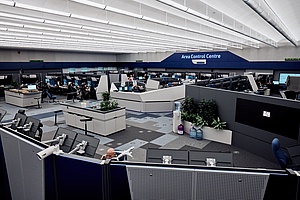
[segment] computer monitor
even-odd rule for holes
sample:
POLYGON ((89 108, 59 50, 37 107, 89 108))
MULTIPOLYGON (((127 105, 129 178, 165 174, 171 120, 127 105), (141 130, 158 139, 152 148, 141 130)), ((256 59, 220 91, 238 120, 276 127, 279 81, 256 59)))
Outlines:
POLYGON ((286 84, 287 78, 289 76, 300 76, 300 74, 292 73, 280 73, 279 78, 279 84, 286 84))
POLYGON ((79 80, 75 80, 74 84, 76 85, 74 86, 79 86, 79 80))
POLYGON ((14 118, 14 120, 18 120, 19 118, 19 124, 12 124, 11 128, 13 129, 17 129, 17 126, 24 126, 25 122, 26 122, 27 116, 25 114, 21 113, 18 112, 18 114, 17 112, 14 118))
POLYGON ((90 87, 91 87, 91 81, 87 81, 87 86, 90 87))
POLYGON ((76 152, 73 153, 76 154, 83 156, 90 157, 94 157, 99 143, 100 141, 99 139, 89 136, 81 134, 77 134, 77 137, 76 137, 71 149, 75 149, 77 145, 83 141, 86 141, 87 143, 87 145, 84 153, 83 154, 79 154, 76 152))
POLYGON ((32 85, 28 85, 28 90, 36 90, 36 88, 37 90, 36 85, 30 84, 32 85))
MULTIPOLYGON (((59 127, 56 132, 54 136, 54 138, 56 138, 63 135, 63 134, 67 135, 67 136, 63 144, 60 144, 60 148, 63 152, 67 153, 70 152, 75 140, 77 136, 77 133, 73 131, 63 128, 59 127)), ((50 144, 53 145, 58 144, 54 142, 52 143, 50 144)))
POLYGON ((36 137, 38 136, 36 134, 40 126, 42 126, 40 120, 29 116, 26 119, 26 120, 25 124, 29 124, 29 123, 33 124, 31 125, 31 129, 26 133, 25 131, 24 133, 31 137, 36 139, 40 139, 40 137, 36 137))
POLYGON ((118 90, 121 91, 123 90, 123 87, 120 86, 118 90))
POLYGON ((67 79, 64 78, 63 81, 63 85, 68 85, 67 79))

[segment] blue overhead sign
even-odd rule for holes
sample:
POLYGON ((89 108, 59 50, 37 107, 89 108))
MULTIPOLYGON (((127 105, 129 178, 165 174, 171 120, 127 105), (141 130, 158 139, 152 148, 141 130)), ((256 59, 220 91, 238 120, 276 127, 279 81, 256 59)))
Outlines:
POLYGON ((193 68, 213 68, 217 66, 222 66, 221 68, 225 67, 229 67, 229 65, 235 65, 242 62, 244 63, 248 61, 230 52, 226 51, 221 51, 219 52, 202 52, 180 53, 175 53, 170 56, 161 62, 163 64, 167 66, 171 65, 176 68, 180 67, 193 68))

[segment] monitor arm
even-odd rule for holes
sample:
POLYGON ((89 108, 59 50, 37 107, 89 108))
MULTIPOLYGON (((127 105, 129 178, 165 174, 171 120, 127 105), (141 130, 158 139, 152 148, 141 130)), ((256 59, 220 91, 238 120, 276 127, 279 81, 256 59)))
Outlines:
POLYGON ((76 153, 83 154, 85 153, 85 150, 87 146, 88 142, 84 140, 80 143, 78 144, 77 144, 75 148, 68 153, 68 154, 72 154, 76 151, 78 152, 76 153))
POLYGON ((58 143, 61 147, 64 143, 67 137, 67 135, 66 134, 62 134, 62 135, 56 137, 55 139, 44 141, 41 143, 48 144, 46 143, 58 142, 58 143))

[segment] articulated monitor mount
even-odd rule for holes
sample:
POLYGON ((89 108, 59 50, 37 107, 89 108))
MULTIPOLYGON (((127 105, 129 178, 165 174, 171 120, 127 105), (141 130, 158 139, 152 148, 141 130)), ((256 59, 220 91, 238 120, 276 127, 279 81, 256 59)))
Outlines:
POLYGON ((82 142, 78 144, 77 144, 75 148, 68 153, 70 154, 74 154, 72 153, 76 152, 81 155, 85 153, 85 150, 88 144, 88 142, 84 140, 82 140, 82 142))
POLYGON ((62 135, 56 137, 55 139, 44 141, 41 143, 49 144, 47 143, 57 142, 59 146, 62 146, 64 143, 67 137, 67 135, 66 134, 62 134, 62 135))

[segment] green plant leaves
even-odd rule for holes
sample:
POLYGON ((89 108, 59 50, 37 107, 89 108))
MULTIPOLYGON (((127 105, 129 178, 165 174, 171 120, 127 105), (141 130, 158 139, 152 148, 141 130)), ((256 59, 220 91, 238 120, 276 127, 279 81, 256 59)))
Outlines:
POLYGON ((208 126, 212 127, 216 129, 224 129, 226 126, 226 122, 222 122, 220 119, 216 102, 213 100, 208 100, 202 99, 199 103, 195 102, 193 98, 189 97, 186 97, 182 103, 181 110, 181 119, 192 123, 196 126, 201 128, 204 126, 208 126))
POLYGON ((102 93, 103 101, 100 102, 100 109, 101 111, 105 111, 112 110, 118 107, 118 104, 116 100, 110 100, 110 93, 108 92, 104 92, 102 93))

